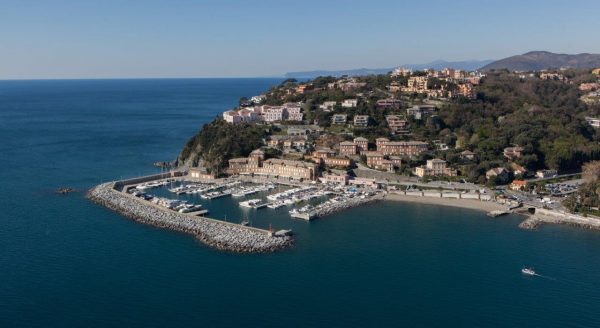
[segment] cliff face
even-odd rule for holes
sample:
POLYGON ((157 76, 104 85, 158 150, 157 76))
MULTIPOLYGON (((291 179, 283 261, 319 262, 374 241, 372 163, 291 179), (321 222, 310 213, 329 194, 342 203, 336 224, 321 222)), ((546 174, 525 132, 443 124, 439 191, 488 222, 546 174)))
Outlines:
POLYGON ((217 174, 223 171, 226 166, 229 159, 237 157, 243 157, 248 156, 251 151, 262 146, 262 140, 266 134, 265 128, 260 126, 245 124, 229 124, 220 117, 209 123, 204 125, 201 130, 186 143, 175 162, 175 166, 197 166, 200 162, 212 172, 217 174))
POLYGON ((574 68, 589 68, 600 67, 600 54, 588 54, 586 53, 573 55, 567 54, 559 54, 543 51, 533 51, 522 55, 508 57, 491 63, 481 68, 482 70, 501 69, 507 69, 513 71, 535 71, 539 70, 565 67, 574 68))

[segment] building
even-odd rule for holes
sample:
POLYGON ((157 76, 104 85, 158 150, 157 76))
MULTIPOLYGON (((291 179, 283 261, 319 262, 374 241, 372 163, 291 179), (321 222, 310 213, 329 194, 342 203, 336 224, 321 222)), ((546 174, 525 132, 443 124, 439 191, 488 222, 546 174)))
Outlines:
POLYGON ((596 128, 600 128, 600 118, 598 118, 586 117, 585 119, 589 125, 590 124, 592 127, 596 128))
POLYGON ((401 100, 388 98, 389 99, 384 99, 376 101, 376 108, 381 109, 390 109, 394 110, 402 108, 402 104, 403 104, 401 100))
POLYGON ((368 188, 378 189, 379 185, 376 181, 376 179, 371 178, 367 178, 354 177, 354 178, 349 180, 349 184, 352 185, 360 186, 368 188))
POLYGON ((391 163, 392 163, 393 167, 397 168, 401 168, 402 166, 402 158, 398 156, 389 156, 388 158, 391 163))
POLYGON ((409 132, 407 129, 407 121, 400 118, 400 116, 394 115, 387 115, 386 117, 386 121, 390 130, 392 134, 404 134, 409 132))
POLYGON ((316 150, 312 153, 312 157, 315 158, 321 159, 335 156, 336 152, 331 149, 325 148, 316 150))
POLYGON ((414 105, 413 107, 409 108, 406 109, 407 113, 407 115, 412 116, 416 119, 419 120, 423 119, 424 117, 428 115, 432 115, 436 111, 436 107, 433 105, 414 105))
POLYGON ((300 126, 295 126, 293 127, 288 127, 287 131, 287 135, 290 136, 300 137, 304 137, 308 136, 312 132, 310 129, 300 126))
POLYGON ((334 109, 337 104, 337 102, 335 101, 326 101, 319 105, 319 107, 320 109, 325 111, 328 112, 334 109))
POLYGON ((319 179, 320 182, 326 184, 331 184, 340 185, 344 186, 348 184, 349 178, 350 177, 346 174, 341 174, 325 173, 319 179))
POLYGON ((193 179, 202 180, 211 180, 216 178, 214 174, 209 173, 206 169, 207 168, 199 167, 193 167, 188 170, 188 176, 193 179))
POLYGON ((475 153, 472 152, 468 150, 466 150, 460 153, 460 155, 461 159, 472 160, 475 158, 475 153))
POLYGON ((514 175, 524 175, 527 173, 527 169, 526 169, 516 163, 512 162, 511 161, 510 166, 513 171, 514 175))
POLYGON ((369 122, 369 116, 367 115, 355 115, 353 121, 355 127, 367 127, 369 122))
POLYGON ((390 140, 386 138, 380 137, 375 140, 376 145, 376 149, 380 151, 384 150, 383 149, 383 146, 390 141, 390 140))
POLYGON ((538 170, 536 173, 536 177, 539 178, 552 178, 557 176, 557 171, 555 170, 538 170))
POLYGON ((337 84, 337 85, 342 91, 347 92, 352 91, 356 89, 359 89, 366 86, 366 83, 364 82, 357 82, 353 80, 352 81, 342 82, 337 84))
POLYGON ((301 161, 297 161, 274 159, 265 160, 265 153, 261 150, 255 150, 246 158, 235 158, 229 160, 229 167, 227 171, 230 174, 252 174, 274 176, 297 179, 315 180, 317 167, 314 163, 310 163, 301 161))
POLYGON ((505 148, 503 152, 504 156, 505 157, 511 160, 513 160, 521 157, 523 149, 521 147, 517 146, 513 147, 509 147, 505 148))
POLYGON ((347 120, 347 115, 345 114, 334 114, 332 117, 332 124, 336 125, 339 124, 346 124, 347 120))
POLYGON ((326 166, 331 167, 350 168, 353 164, 353 162, 351 159, 344 157, 327 157, 325 158, 320 158, 318 161, 326 166))
POLYGON ((503 167, 496 167, 498 168, 493 168, 487 171, 486 174, 486 179, 488 180, 497 179, 501 183, 508 181, 509 176, 509 172, 503 167))
POLYGON ((549 72, 542 72, 540 75, 540 79, 545 80, 549 80, 566 81, 566 79, 562 74, 549 72))
POLYGON ((367 167, 376 168, 380 166, 385 158, 384 157, 383 153, 379 151, 366 151, 362 153, 366 156, 367 167))
POLYGON ((522 191, 526 190, 527 182, 523 180, 513 180, 509 187, 512 190, 518 191, 522 191))
POLYGON ((227 111, 223 113, 223 119, 228 123, 234 124, 242 122, 241 116, 238 115, 236 111, 227 111))
POLYGON ((474 89, 472 84, 468 83, 463 83, 465 84, 458 84, 457 87, 457 95, 459 95, 471 99, 475 97, 474 93, 474 89))
POLYGON ((263 115, 263 120, 266 122, 273 122, 282 121, 287 117, 287 113, 286 109, 282 106, 263 106, 262 117, 263 115))
POLYGON ((587 92, 594 91, 600 89, 600 83, 595 82, 593 83, 581 83, 578 88, 579 90, 583 92, 587 92))
POLYGON ((399 83, 395 81, 393 82, 391 82, 386 88, 391 92, 397 92, 401 91, 402 87, 403 86, 399 83))
POLYGON ((592 74, 594 74, 598 76, 600 76, 600 68, 597 68, 592 70, 592 74))
POLYGON ((349 141, 345 141, 340 143, 340 155, 345 156, 351 156, 357 154, 358 150, 358 149, 357 145, 353 142, 349 141))
POLYGON ((412 70, 407 68, 401 67, 399 67, 393 70, 391 75, 392 77, 403 76, 409 76, 412 74, 412 70))
POLYGON ((341 104, 342 107, 347 108, 353 108, 357 106, 358 102, 358 100, 356 99, 345 99, 341 104))
POLYGON ((253 104, 260 104, 266 101, 266 95, 262 94, 264 95, 259 95, 251 97, 250 100, 253 104))
POLYGON ((427 151, 429 144, 425 142, 417 141, 389 141, 379 140, 385 138, 378 138, 377 150, 382 152, 385 155, 391 155, 411 157, 416 156, 422 153, 427 151))
POLYGON ((272 176, 277 176, 287 178, 310 180, 314 180, 316 177, 316 171, 317 169, 315 164, 301 161, 286 160, 278 159, 268 159, 262 163, 262 167, 257 170, 256 174, 272 176))
POLYGON ((418 166, 420 167, 415 168, 415 175, 420 177, 429 176, 457 176, 457 171, 447 167, 446 161, 439 159, 430 159, 432 160, 427 160, 426 165, 418 166))
POLYGON ((428 77, 424 76, 413 76, 408 79, 407 87, 403 88, 402 89, 403 92, 414 93, 425 93, 428 89, 428 77))
POLYGON ((368 139, 367 139, 363 137, 358 137, 353 139, 353 143, 355 144, 357 148, 357 152, 361 152, 369 150, 368 149, 368 139))

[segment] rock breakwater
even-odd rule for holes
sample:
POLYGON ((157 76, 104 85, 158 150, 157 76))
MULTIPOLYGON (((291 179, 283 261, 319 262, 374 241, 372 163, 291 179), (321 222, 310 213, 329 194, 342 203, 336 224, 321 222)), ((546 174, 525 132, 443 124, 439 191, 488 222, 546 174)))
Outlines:
POLYGON ((364 199, 358 198, 347 199, 341 202, 335 203, 329 203, 325 206, 321 206, 316 208, 315 212, 317 217, 323 217, 329 215, 354 207, 360 206, 368 203, 380 200, 384 197, 380 195, 376 195, 376 196, 365 198, 364 199))
POLYGON ((219 250, 238 253, 265 253, 275 251, 292 246, 294 240, 292 236, 277 237, 271 236, 265 231, 200 217, 192 217, 188 215, 157 207, 150 203, 114 189, 114 183, 105 183, 92 188, 87 195, 90 200, 118 212, 123 215, 136 221, 154 226, 192 234, 196 236, 202 243, 219 250))

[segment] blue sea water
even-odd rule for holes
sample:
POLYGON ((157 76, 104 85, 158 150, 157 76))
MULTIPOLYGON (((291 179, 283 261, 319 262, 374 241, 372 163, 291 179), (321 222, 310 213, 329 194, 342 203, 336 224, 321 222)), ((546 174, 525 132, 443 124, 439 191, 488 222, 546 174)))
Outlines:
POLYGON ((237 220, 247 214, 256 225, 295 229, 298 243, 290 250, 264 255, 236 255, 217 252, 200 244, 191 236, 138 224, 85 200, 83 192, 60 196, 52 192, 62 185, 84 190, 100 182, 155 172, 152 162, 174 159, 181 147, 202 125, 237 102, 240 96, 255 95, 280 81, 275 79, 169 79, 143 80, 0 81, 0 327, 154 327, 179 326, 226 327, 330 326, 533 327, 596 327, 600 325, 600 233, 561 226, 545 226, 537 233, 518 229, 519 216, 491 219, 477 211, 434 206, 385 202, 358 208, 310 223, 293 220, 282 213, 268 209, 244 213, 228 198, 204 203, 215 217, 237 220), (524 277, 519 270, 526 265, 535 267, 544 277, 524 277))

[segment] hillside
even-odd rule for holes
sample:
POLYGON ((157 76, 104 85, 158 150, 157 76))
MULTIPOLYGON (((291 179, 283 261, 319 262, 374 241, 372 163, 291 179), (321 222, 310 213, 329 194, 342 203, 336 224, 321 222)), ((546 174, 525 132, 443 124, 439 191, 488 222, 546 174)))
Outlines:
POLYGON ((509 57, 491 63, 482 67, 481 70, 506 69, 513 71, 535 71, 554 68, 561 68, 565 67, 582 69, 589 68, 600 67, 600 54, 589 54, 585 53, 572 55, 568 54, 559 54, 543 51, 534 51, 523 54, 509 57))
POLYGON ((256 125, 242 124, 233 125, 227 123, 221 118, 217 118, 210 123, 204 125, 200 131, 187 142, 175 162, 175 166, 196 166, 201 163, 212 172, 217 174, 223 170, 230 158, 247 156, 253 150, 260 147, 265 133, 265 128, 256 125))

